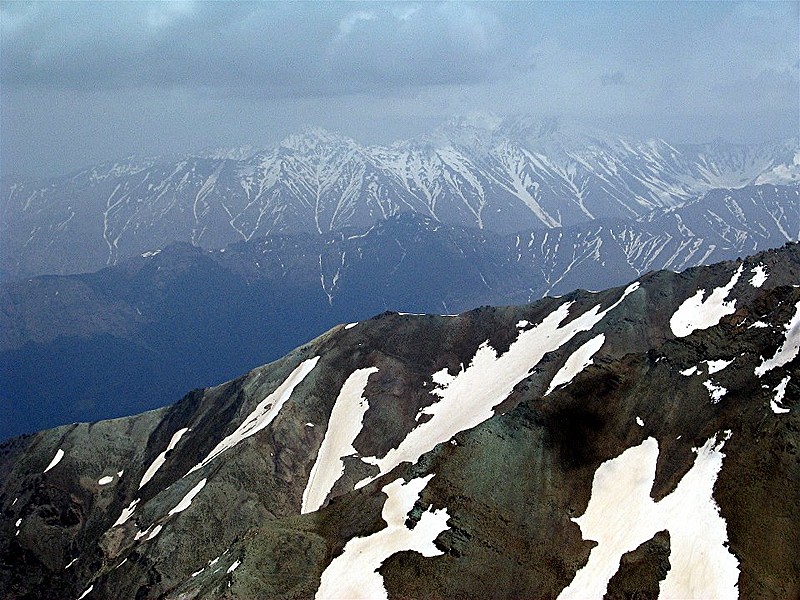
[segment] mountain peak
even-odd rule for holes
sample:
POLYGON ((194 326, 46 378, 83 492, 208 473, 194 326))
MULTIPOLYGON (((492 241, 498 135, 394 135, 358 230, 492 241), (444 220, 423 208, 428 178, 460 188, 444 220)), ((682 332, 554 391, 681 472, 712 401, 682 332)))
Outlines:
POLYGON ((280 147, 291 149, 300 152, 304 152, 315 151, 322 147, 340 145, 355 146, 359 145, 354 140, 337 132, 332 132, 321 127, 307 125, 302 127, 298 133, 291 134, 285 138, 280 143, 280 147))

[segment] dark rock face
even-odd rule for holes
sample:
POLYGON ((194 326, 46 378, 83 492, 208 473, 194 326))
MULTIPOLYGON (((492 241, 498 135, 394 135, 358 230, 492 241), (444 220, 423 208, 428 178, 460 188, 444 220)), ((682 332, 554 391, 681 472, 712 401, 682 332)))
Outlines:
POLYGON ((668 532, 666 530, 658 533, 650 540, 622 557, 619 570, 610 580, 605 598, 609 599, 642 600, 658 597, 658 583, 664 579, 670 569, 669 557, 670 549, 668 532))
POLYGON ((800 498, 798 450, 799 406, 800 248, 796 243, 752 258, 674 273, 654 272, 631 286, 598 293, 580 292, 523 306, 478 309, 453 317, 386 313, 355 325, 339 326, 278 360, 221 386, 193 392, 173 406, 122 419, 67 426, 12 440, 0 445, 0 587, 6 597, 273 598, 347 597, 382 590, 392 598, 567 598, 576 582, 589 581, 601 598, 650 598, 664 589, 686 596, 797 597, 800 592, 800 498), (689 547, 703 559, 686 560, 689 547))

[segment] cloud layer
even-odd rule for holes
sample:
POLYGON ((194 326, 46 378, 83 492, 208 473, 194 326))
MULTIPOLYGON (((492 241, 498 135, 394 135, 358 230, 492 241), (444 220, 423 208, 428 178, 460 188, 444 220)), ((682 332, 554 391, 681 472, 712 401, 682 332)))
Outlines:
POLYGON ((557 114, 650 135, 707 138, 751 139, 797 134, 799 5, 795 2, 723 3, 324 2, 175 2, 8 2, 0 4, 0 82, 3 92, 2 172, 25 170, 45 158, 44 146, 77 145, 72 155, 94 161, 99 154, 178 150, 201 144, 264 144, 305 122, 338 128, 364 141, 389 135, 405 136, 455 113, 476 112, 557 114), (112 130, 115 142, 101 135, 112 130))

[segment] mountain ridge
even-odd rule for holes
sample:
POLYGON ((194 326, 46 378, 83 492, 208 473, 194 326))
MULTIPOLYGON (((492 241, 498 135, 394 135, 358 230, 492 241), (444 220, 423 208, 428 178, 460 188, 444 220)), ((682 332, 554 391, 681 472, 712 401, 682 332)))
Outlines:
POLYGON ((24 279, 0 283, 0 390, 9 414, 0 438, 66 422, 121 416, 172 402, 187 389, 219 383, 260 363, 272 360, 338 323, 357 321, 386 310, 446 314, 459 313, 481 305, 525 304, 547 295, 563 295, 577 288, 596 290, 625 283, 658 268, 678 269, 738 257, 785 242, 792 222, 800 229, 800 187, 759 186, 741 191, 710 191, 702 202, 658 213, 641 222, 599 221, 560 230, 540 230, 506 236, 487 231, 453 227, 414 213, 401 214, 372 226, 368 231, 345 230, 324 235, 297 233, 241 242, 210 252, 184 242, 152 251, 92 274, 24 279))
POLYGON ((748 258, 676 273, 656 271, 625 287, 594 293, 582 291, 524 306, 484 307, 456 316, 382 314, 368 321, 338 326, 277 361, 217 387, 193 392, 175 405, 129 418, 63 427, 0 444, 0 583, 20 599, 52 590, 75 597, 138 596, 144 598, 334 597, 356 593, 345 582, 358 581, 361 590, 383 589, 389 597, 568 597, 570 586, 588 580, 600 594, 672 589, 688 595, 687 581, 703 581, 702 596, 797 595, 800 540, 791 525, 798 517, 797 460, 800 245, 794 243, 748 258), (627 502, 604 501, 603 472, 611 468, 627 502), (707 561, 687 560, 686 547, 700 548, 715 569, 706 579, 697 569, 707 561), (620 563, 604 578, 591 567, 604 556, 599 547, 620 563), (360 560, 357 548, 368 541, 378 554, 375 563, 360 560), (311 477, 318 462, 334 468, 332 481, 311 477), (627 546, 615 546, 608 536, 623 527, 627 546), (634 512, 639 502, 657 512, 634 512), (592 522, 606 524, 593 534, 592 522))
POLYGON ((35 274, 88 272, 174 241, 188 241, 207 248, 219 248, 235 241, 288 232, 329 232, 349 228, 365 230, 378 220, 402 212, 416 212, 453 226, 475 227, 507 234, 537 227, 574 226, 600 217, 638 219, 652 210, 690 202, 713 188, 797 182, 800 175, 800 153, 797 140, 757 146, 711 145, 678 147, 660 140, 639 141, 598 133, 589 135, 561 126, 539 127, 511 122, 493 129, 456 122, 428 136, 388 146, 363 146, 347 137, 314 129, 289 136, 277 146, 232 159, 186 156, 178 160, 138 159, 92 167, 44 182, 3 180, 0 224, 4 248, 0 270, 13 277, 35 274))

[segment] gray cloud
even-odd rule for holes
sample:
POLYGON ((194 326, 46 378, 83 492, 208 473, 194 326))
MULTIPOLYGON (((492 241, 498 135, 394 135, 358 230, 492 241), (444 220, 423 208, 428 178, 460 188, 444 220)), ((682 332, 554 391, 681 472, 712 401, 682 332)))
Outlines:
POLYGON ((135 3, 93 2, 89 3, 37 3, 26 5, 3 5, 1 82, 8 87, 31 86, 73 89, 99 89, 140 87, 181 87, 286 96, 305 96, 351 93, 396 86, 470 82, 494 79, 501 74, 505 48, 501 27, 487 5, 427 4, 418 5, 280 2, 237 4, 218 2, 135 3))
POLYGON ((367 143, 414 135, 455 114, 481 112, 550 114, 646 136, 656 135, 679 141, 702 141, 716 136, 742 142, 797 134, 800 6, 796 1, 743 3, 519 2, 21 2, 0 0, 0 81, 3 109, 0 113, 0 173, 38 171, 46 164, 55 172, 118 156, 190 151, 209 145, 268 145, 305 123, 336 129, 367 143))

